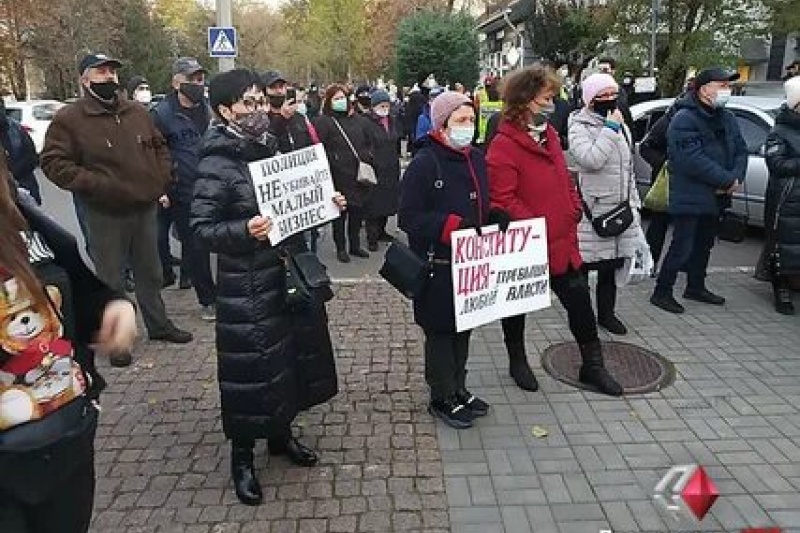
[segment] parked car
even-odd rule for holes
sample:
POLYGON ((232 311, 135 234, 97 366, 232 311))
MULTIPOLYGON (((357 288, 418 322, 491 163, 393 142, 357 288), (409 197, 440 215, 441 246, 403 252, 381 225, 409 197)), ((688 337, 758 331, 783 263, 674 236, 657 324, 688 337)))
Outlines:
POLYGON ((37 152, 41 152, 43 147, 45 134, 56 112, 66 104, 53 100, 29 100, 31 101, 11 102, 6 102, 6 115, 20 122, 22 126, 31 136, 35 145, 37 152))
MULTIPOLYGON (((748 148, 749 160, 744 187, 733 196, 733 211, 748 216, 750 225, 763 226, 764 220, 764 204, 768 173, 764 156, 766 138, 773 125, 783 99, 772 97, 734 96, 726 107, 736 116, 740 129, 748 148)), ((643 199, 649 189, 652 175, 650 166, 639 154, 639 145, 651 127, 668 109, 675 99, 660 99, 638 104, 631 107, 632 116, 634 120, 633 135, 635 145, 634 168, 640 194, 643 199)))

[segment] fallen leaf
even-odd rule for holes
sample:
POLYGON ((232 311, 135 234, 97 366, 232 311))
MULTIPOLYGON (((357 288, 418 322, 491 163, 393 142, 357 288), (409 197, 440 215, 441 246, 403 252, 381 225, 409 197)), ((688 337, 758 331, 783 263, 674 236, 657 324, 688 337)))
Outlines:
POLYGON ((536 438, 544 438, 548 436, 549 434, 548 430, 541 426, 535 425, 532 427, 531 434, 536 438))

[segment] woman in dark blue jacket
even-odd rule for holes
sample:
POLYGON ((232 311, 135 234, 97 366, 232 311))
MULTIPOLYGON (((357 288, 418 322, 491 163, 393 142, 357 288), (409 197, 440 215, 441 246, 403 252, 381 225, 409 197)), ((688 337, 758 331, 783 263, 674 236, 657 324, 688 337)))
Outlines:
POLYGON ((410 247, 423 259, 433 252, 433 275, 423 295, 414 300, 415 320, 425 333, 425 376, 431 392, 430 412, 452 427, 460 429, 471 427, 474 419, 487 413, 489 405, 468 392, 465 383, 470 331, 456 333, 452 285, 450 235, 456 229, 477 228, 500 215, 490 216, 486 166, 483 152, 470 148, 475 126, 475 111, 468 97, 456 92, 446 92, 437 97, 431 105, 432 128, 427 145, 419 151, 405 173, 401 186, 399 217, 400 228, 407 233, 410 247))

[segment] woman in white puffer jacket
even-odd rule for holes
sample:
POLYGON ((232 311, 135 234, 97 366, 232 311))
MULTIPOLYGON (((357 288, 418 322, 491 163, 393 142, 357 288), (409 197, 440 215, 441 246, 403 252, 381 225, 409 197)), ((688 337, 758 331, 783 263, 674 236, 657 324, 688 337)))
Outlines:
POLYGON ((578 230, 580 252, 584 262, 584 269, 598 271, 597 294, 597 306, 598 324, 612 333, 622 335, 628 330, 615 314, 616 296, 616 270, 623 267, 625 257, 634 257, 641 235, 639 210, 641 206, 632 165, 631 135, 617 106, 619 87, 611 75, 605 74, 593 74, 583 81, 582 90, 585 107, 571 115, 568 128, 570 155, 577 167, 581 194, 592 217, 596 218, 610 212, 622 202, 629 201, 634 213, 633 223, 621 234, 615 237, 601 237, 595 231, 590 220, 585 212, 578 230))

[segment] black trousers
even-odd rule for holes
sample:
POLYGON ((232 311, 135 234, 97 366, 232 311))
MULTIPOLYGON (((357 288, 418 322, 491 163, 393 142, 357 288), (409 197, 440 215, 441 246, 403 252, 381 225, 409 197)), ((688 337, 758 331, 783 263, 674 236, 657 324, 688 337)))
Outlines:
POLYGON ((380 237, 386 233, 386 225, 388 221, 388 216, 383 216, 381 217, 371 217, 366 220, 366 231, 368 244, 377 244, 380 237))
MULTIPOLYGON (((174 281, 175 275, 171 259, 170 238, 170 230, 174 222, 173 212, 172 208, 165 208, 159 205, 158 212, 158 247, 159 255, 162 267, 164 282, 170 282, 174 281)), ((181 265, 181 278, 189 276, 185 269, 186 260, 182 258, 181 265)))
MULTIPOLYGON (((291 426, 288 423, 285 427, 274 431, 269 435, 267 440, 274 445, 278 445, 279 446, 286 443, 292 436, 291 426)), ((232 440, 232 447, 253 449, 255 446, 255 440, 250 438, 234 438, 232 440)))
MULTIPOLYGON (((588 282, 584 273, 571 267, 565 274, 550 277, 551 288, 567 312, 570 331, 579 345, 583 345, 598 340, 598 334, 596 318, 592 306, 588 282)), ((519 343, 524 342, 525 315, 519 315, 506 318, 501 321, 506 344, 519 343)))
POLYGON ((425 378, 430 389, 431 401, 438 401, 453 397, 456 392, 465 388, 466 376, 466 365, 469 353, 470 331, 459 333, 436 333, 425 331, 425 378))
POLYGON ((624 265, 624 259, 613 259, 611 260, 605 260, 584 264, 583 269, 584 275, 588 276, 589 271, 597 271, 596 296, 597 318, 612 318, 615 314, 615 307, 617 295, 616 276, 616 270, 624 265))
POLYGON ((650 217, 649 224, 645 233, 645 237, 652 255, 654 265, 658 265, 661 257, 666 236, 668 229, 672 222, 672 218, 670 214, 665 212, 653 212, 650 217))
POLYGON ((207 306, 215 303, 217 290, 211 270, 211 255, 209 250, 199 245, 193 235, 190 225, 190 204, 176 203, 172 207, 174 221, 181 241, 182 255, 182 270, 186 264, 186 270, 193 284, 200 306, 207 306))
POLYGON ((0 532, 5 533, 84 533, 88 531, 92 513, 95 485, 95 475, 93 462, 82 466, 75 465, 75 474, 63 483, 63 490, 56 491, 52 497, 39 503, 31 505, 19 501, 0 492, 0 532))
POLYGON ((360 233, 364 220, 363 212, 361 208, 349 206, 347 210, 342 212, 340 217, 333 221, 333 238, 337 251, 344 251, 348 250, 345 240, 345 225, 347 228, 347 239, 349 242, 349 250, 355 250, 360 248, 360 233))
POLYGON ((687 275, 687 290, 698 291, 705 289, 705 280, 711 252, 714 245, 717 231, 718 215, 675 215, 673 223, 673 234, 669 249, 664 259, 656 284, 655 293, 659 295, 671 295, 679 271, 685 268, 687 275))

